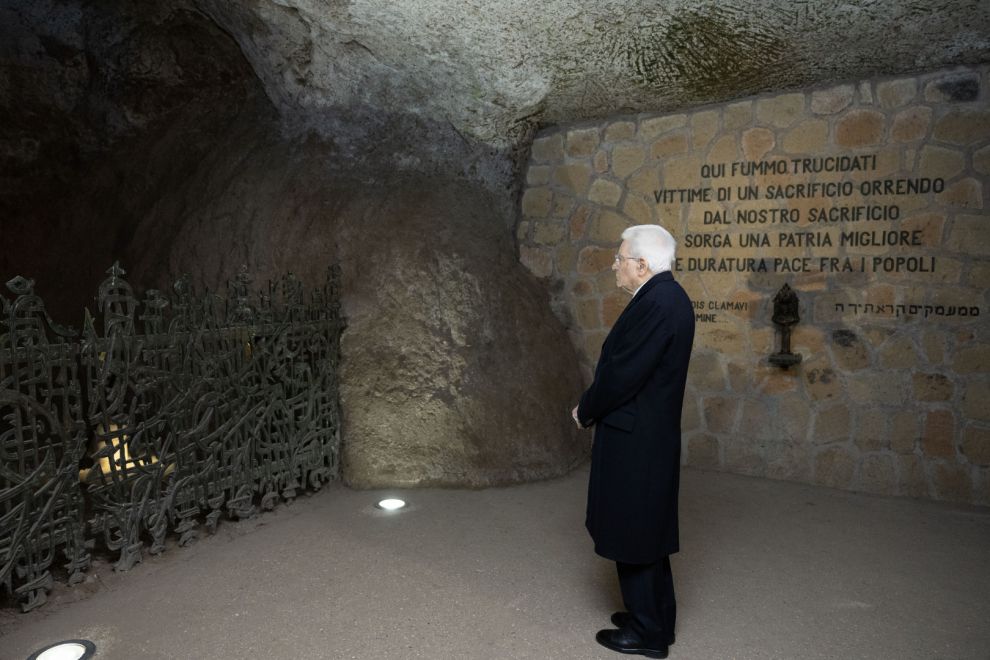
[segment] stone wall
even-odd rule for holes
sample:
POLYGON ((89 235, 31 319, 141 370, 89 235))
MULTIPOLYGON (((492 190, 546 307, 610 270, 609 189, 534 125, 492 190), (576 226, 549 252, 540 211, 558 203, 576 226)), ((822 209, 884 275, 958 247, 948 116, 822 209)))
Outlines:
POLYGON ((990 172, 990 66, 934 72, 914 77, 853 82, 828 88, 757 97, 677 114, 626 116, 598 123, 551 127, 538 135, 532 146, 517 233, 521 261, 555 291, 554 309, 568 327, 588 380, 603 338, 629 298, 615 286, 610 268, 620 232, 631 224, 660 222, 679 242, 675 273, 695 302, 698 326, 684 412, 683 461, 694 466, 878 493, 990 505, 990 334, 988 298, 990 240, 987 177, 990 172), (770 365, 768 356, 779 349, 780 335, 771 321, 773 296, 785 282, 799 294, 801 316, 791 346, 804 360, 787 370, 770 365))

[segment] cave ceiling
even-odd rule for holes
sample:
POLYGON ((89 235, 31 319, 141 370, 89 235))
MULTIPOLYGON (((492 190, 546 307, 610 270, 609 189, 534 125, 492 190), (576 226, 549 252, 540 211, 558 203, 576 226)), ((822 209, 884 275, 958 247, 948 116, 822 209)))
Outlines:
POLYGON ((467 138, 498 147, 517 144, 536 126, 626 113, 668 111, 767 92, 986 61, 990 56, 990 3, 983 0, 635 0, 590 2, 577 0, 269 0, 194 0, 194 4, 234 38, 284 117, 317 129, 328 129, 341 111, 411 114, 447 124, 467 138))

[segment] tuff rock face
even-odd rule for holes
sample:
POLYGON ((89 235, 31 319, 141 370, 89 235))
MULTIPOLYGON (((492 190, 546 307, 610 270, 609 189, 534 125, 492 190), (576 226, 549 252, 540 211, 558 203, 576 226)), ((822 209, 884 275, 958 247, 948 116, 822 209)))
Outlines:
POLYGON ((423 485, 481 486, 561 475, 586 457, 587 444, 570 422, 569 411, 581 387, 576 356, 561 325, 551 313, 545 287, 519 263, 505 217, 507 205, 469 173, 446 168, 444 162, 469 162, 482 149, 458 137, 443 142, 452 129, 421 118, 390 117, 363 126, 376 132, 358 157, 348 156, 351 142, 289 136, 234 43, 203 15, 176 5, 140 18, 122 2, 112 12, 88 8, 44 14, 10 12, 7 103, 13 121, 4 126, 3 281, 20 272, 32 276, 58 319, 78 325, 106 266, 120 258, 137 288, 166 287, 171 277, 187 271, 198 285, 216 289, 247 263, 257 286, 290 270, 308 284, 320 284, 329 262, 342 264, 343 313, 350 323, 344 337, 341 379, 345 479, 354 486, 423 485), (394 166, 395 145, 414 143, 428 133, 442 137, 444 155, 419 168, 394 166))
POLYGON ((233 40, 189 7, 164 2, 151 8, 110 0, 97 6, 68 2, 0 2, 0 235, 0 284, 16 274, 31 275, 55 316, 78 326, 83 306, 90 304, 104 270, 117 258, 127 266, 138 260, 133 243, 149 242, 168 250, 179 226, 177 217, 165 220, 150 234, 138 226, 155 206, 168 203, 173 191, 182 186, 226 131, 273 122, 275 114, 233 40))
POLYGON ((190 272, 194 281, 221 281, 243 262, 252 264, 257 283, 290 270, 307 283, 320 283, 326 264, 336 260, 342 267, 343 312, 348 325, 342 340, 341 387, 344 479, 355 487, 438 485, 478 487, 561 475, 587 456, 587 440, 572 425, 568 414, 582 386, 577 359, 566 333, 550 309, 547 291, 520 263, 487 191, 468 183, 405 174, 370 183, 336 167, 335 154, 322 143, 287 144, 274 134, 244 129, 204 161, 192 178, 138 224, 133 245, 135 273, 190 272), (154 241, 162 226, 173 227, 168 218, 182 218, 167 241, 154 241))
POLYGON ((387 191, 368 190, 369 199, 354 198, 341 215, 340 241, 349 328, 343 340, 342 400, 344 411, 344 471, 350 484, 363 487, 395 485, 457 485, 480 486, 529 480, 563 473, 586 457, 587 440, 570 421, 570 409, 581 389, 581 378, 567 334, 551 313, 547 293, 536 279, 520 268, 509 239, 491 207, 478 203, 484 194, 467 190, 461 185, 425 180, 396 181, 387 191), (360 210, 374 207, 374 218, 360 210))
POLYGON ((990 5, 979 0, 862 0, 795 3, 790 0, 630 0, 590 3, 578 0, 508 0, 455 2, 350 0, 291 0, 240 2, 197 0, 196 4, 236 39, 278 108, 337 135, 338 131, 325 110, 340 107, 386 109, 446 120, 462 134, 497 147, 511 146, 526 138, 528 126, 643 111, 661 111, 832 81, 893 74, 984 60, 990 52, 990 5))

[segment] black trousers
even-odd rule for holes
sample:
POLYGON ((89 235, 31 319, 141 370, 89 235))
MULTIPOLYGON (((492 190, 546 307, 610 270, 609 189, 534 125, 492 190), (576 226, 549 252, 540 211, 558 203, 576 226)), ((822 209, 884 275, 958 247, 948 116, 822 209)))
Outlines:
POLYGON ((621 592, 625 607, 632 616, 631 628, 648 644, 658 646, 666 646, 673 637, 676 617, 676 604, 670 560, 668 556, 656 562, 649 564, 631 564, 616 562, 621 592))

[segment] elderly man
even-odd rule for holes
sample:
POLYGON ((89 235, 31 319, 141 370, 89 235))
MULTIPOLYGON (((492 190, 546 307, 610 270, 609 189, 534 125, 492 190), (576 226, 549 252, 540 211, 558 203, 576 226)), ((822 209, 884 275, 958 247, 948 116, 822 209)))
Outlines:
POLYGON ((676 607, 669 555, 679 550, 677 507, 678 501, 681 411, 694 332, 694 315, 691 300, 670 273, 677 243, 667 231, 658 225, 640 225, 625 229, 612 269, 616 274, 616 285, 634 296, 614 324, 602 347, 593 381, 571 413, 579 427, 595 426, 586 518, 586 525, 599 555, 616 562, 622 597, 627 611, 613 613, 611 620, 617 628, 598 631, 596 641, 614 651, 666 659, 669 645, 673 644, 676 607))

